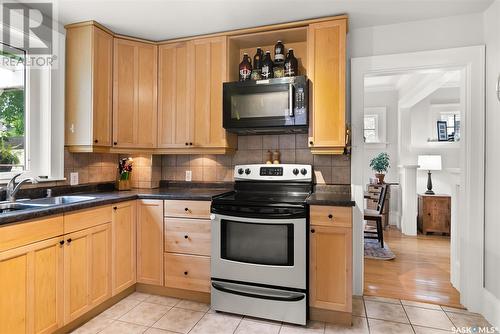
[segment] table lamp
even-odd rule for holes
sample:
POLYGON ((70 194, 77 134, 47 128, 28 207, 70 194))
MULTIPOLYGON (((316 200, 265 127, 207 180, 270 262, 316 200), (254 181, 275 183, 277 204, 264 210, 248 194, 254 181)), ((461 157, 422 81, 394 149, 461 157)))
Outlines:
POLYGON ((419 155, 418 157, 418 161, 419 169, 428 171, 427 187, 427 191, 424 193, 429 195, 433 195, 435 194, 432 188, 431 170, 441 170, 442 168, 441 157, 440 155, 419 155))

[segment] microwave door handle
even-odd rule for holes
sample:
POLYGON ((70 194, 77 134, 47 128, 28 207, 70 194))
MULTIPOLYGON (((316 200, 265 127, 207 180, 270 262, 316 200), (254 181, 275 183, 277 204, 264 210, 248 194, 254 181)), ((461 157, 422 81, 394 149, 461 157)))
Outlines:
POLYGON ((289 103, 289 116, 292 117, 294 116, 294 108, 293 104, 294 100, 294 96, 293 91, 294 91, 294 87, 292 83, 289 83, 289 103))

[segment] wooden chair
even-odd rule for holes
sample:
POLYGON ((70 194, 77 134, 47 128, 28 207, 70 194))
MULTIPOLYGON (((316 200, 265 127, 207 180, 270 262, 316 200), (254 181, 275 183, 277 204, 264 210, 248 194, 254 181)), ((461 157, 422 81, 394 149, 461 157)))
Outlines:
POLYGON ((376 231, 371 230, 367 230, 365 226, 364 234, 364 238, 369 239, 376 239, 379 241, 382 248, 384 247, 383 234, 382 218, 383 218, 382 214, 386 197, 387 185, 383 185, 380 194, 378 201, 376 210, 366 209, 364 211, 364 220, 376 221, 376 231))

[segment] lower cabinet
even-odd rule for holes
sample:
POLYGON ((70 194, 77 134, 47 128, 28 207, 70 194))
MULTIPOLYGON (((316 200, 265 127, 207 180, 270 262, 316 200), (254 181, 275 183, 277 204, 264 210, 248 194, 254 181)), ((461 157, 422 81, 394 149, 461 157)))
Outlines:
POLYGON ((156 285, 163 285, 163 200, 137 200, 137 282, 142 283, 156 285))
POLYGON ((100 225, 65 235, 64 254, 64 316, 66 324, 82 315, 94 307, 111 297, 111 222, 100 225))
POLYGON ((112 257, 113 261, 112 266, 112 294, 115 295, 136 283, 136 200, 126 202, 118 203, 113 206, 112 219, 112 257))
POLYGON ((57 237, 10 250, 0 252, 0 280, 2 288, 0 299, 0 333, 51 333, 63 325, 63 247, 60 243, 62 237, 57 237))
POLYGON ((352 312, 352 225, 351 208, 321 207, 311 207, 310 244, 310 296, 309 305, 315 308, 332 311, 352 312))
POLYGON ((210 258, 206 256, 202 256, 183 254, 165 253, 164 257, 165 263, 165 286, 169 287, 202 292, 210 292, 210 258))

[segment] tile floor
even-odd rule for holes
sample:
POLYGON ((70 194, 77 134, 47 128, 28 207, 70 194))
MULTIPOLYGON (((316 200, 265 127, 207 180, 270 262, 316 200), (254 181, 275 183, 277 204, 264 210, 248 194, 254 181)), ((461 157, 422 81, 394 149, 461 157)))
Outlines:
POLYGON ((311 321, 305 327, 223 313, 217 313, 210 309, 209 305, 190 301, 135 292, 97 316, 73 332, 83 334, 133 334, 137 333, 156 334, 234 334, 331 334, 336 333, 407 334, 437 334, 452 333, 452 327, 490 327, 489 323, 480 315, 457 309, 430 304, 380 297, 354 297, 353 302, 353 327, 347 327, 311 321))

